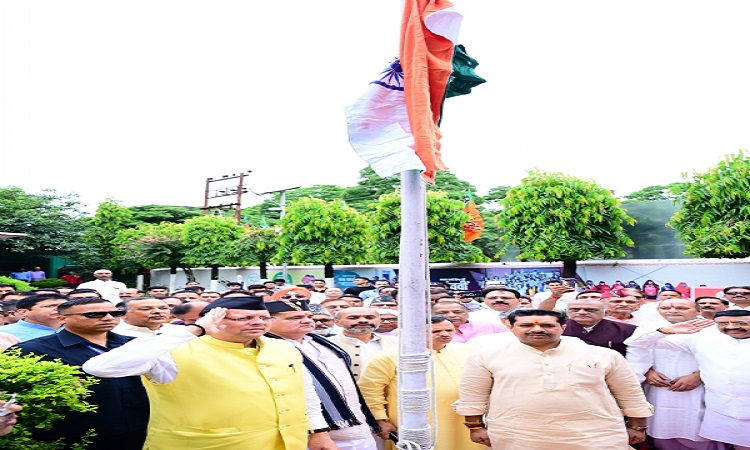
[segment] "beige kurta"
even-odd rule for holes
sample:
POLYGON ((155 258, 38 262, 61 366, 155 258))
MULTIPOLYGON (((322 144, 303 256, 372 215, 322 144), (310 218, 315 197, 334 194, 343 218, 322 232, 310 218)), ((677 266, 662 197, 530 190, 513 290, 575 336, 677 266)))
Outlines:
MULTIPOLYGON (((482 450, 487 447, 470 441, 468 431, 463 424, 463 417, 455 413, 450 406, 458 397, 458 388, 465 360, 473 347, 458 343, 451 343, 441 350, 432 352, 435 376, 437 383, 436 395, 437 401, 436 407, 438 416, 438 435, 434 450, 482 450)), ((398 427, 398 398, 397 371, 398 349, 388 349, 374 355, 361 375, 358 383, 367 404, 376 419, 387 419, 398 427)), ((389 441, 387 449, 396 448, 389 441)))
POLYGON ((464 374, 461 381, 459 400, 454 406, 457 413, 465 416, 485 414, 493 450, 630 450, 623 416, 648 417, 652 415, 652 407, 646 400, 634 373, 620 354, 609 349, 588 345, 576 338, 563 336, 560 345, 553 349, 541 352, 514 339, 501 339, 476 351, 466 361, 464 374))

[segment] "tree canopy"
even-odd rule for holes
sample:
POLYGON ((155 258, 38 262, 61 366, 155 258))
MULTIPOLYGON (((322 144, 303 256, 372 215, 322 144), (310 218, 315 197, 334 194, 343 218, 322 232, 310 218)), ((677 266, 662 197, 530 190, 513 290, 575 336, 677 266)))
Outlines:
POLYGON ((53 190, 46 190, 40 195, 28 194, 20 188, 11 186, 0 188, 0 231, 12 233, 25 233, 26 237, 0 240, 0 252, 22 253, 30 259, 52 256, 73 256, 82 249, 81 237, 85 228, 85 221, 76 195, 57 195, 53 190))
MULTIPOLYGON (((464 241, 464 234, 463 225, 469 220, 469 215, 463 211, 465 202, 449 199, 444 192, 427 190, 427 209, 429 256, 429 262, 485 262, 490 259, 485 257, 479 248, 464 241)), ((397 263, 399 259, 401 224, 401 199, 399 191, 382 195, 375 207, 375 211, 371 225, 375 234, 375 238, 372 247, 373 257, 376 263, 397 263)))
POLYGON ((134 222, 141 222, 155 224, 166 222, 181 223, 188 219, 197 217, 202 215, 202 211, 198 208, 190 208, 182 206, 156 205, 150 205, 132 206, 128 208, 130 211, 134 222))
POLYGON ((685 242, 685 251, 692 256, 710 258, 742 258, 750 256, 750 159, 744 149, 737 153, 726 157, 716 166, 703 173, 694 173, 691 181, 681 198, 682 202, 679 210, 672 218, 670 225, 676 229, 680 238, 685 242))
POLYGON ((624 231, 623 224, 634 224, 634 220, 620 207, 620 202, 611 192, 590 181, 586 181, 560 173, 548 173, 532 170, 519 186, 511 188, 502 202, 503 208, 498 215, 498 224, 502 231, 502 237, 520 249, 519 259, 529 258, 547 262, 560 261, 564 263, 563 277, 575 276, 575 261, 597 257, 610 258, 625 256, 624 246, 632 246, 633 242, 624 231))
POLYGON ((332 264, 345 264, 368 263, 370 259, 368 248, 371 243, 370 225, 363 215, 340 200, 326 201, 313 198, 302 198, 289 204, 285 215, 278 223, 280 233, 277 240, 279 248, 275 259, 280 262, 288 262, 294 264, 323 264, 329 272, 325 276, 332 277, 332 264))
POLYGON ((666 185, 662 185, 650 186, 636 191, 623 197, 623 203, 645 202, 665 200, 676 200, 689 184, 684 182, 677 182, 666 185))

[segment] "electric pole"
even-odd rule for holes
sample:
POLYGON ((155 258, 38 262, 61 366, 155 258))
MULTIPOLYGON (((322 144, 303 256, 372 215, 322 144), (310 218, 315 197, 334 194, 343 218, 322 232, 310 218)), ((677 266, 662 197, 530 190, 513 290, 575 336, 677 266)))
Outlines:
POLYGON ((248 192, 248 189, 244 187, 244 177, 253 171, 249 170, 240 174, 224 175, 220 178, 207 178, 205 186, 204 197, 203 215, 207 215, 212 210, 217 211, 229 210, 234 209, 236 223, 239 225, 241 221, 241 207, 242 195, 248 192), (214 205, 210 205, 210 199, 220 198, 222 197, 234 197, 235 201, 231 203, 214 205), (231 180, 238 180, 235 185, 231 180))

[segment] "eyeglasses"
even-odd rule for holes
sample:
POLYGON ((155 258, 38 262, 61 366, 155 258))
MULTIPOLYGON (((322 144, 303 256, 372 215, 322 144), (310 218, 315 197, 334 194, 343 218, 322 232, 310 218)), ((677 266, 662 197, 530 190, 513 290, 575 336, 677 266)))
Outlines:
POLYGON ((750 295, 750 292, 744 291, 738 291, 734 292, 727 292, 726 295, 735 296, 746 296, 750 295))
POLYGON ((396 318, 381 318, 381 323, 397 322, 399 320, 396 318))
POLYGON ((278 297, 281 299, 287 300, 294 299, 304 300, 308 299, 308 297, 304 295, 300 294, 296 294, 292 295, 288 294, 278 297))
POLYGON ((110 314, 113 317, 121 317, 126 314, 126 310, 116 310, 114 311, 97 311, 93 312, 75 313, 65 314, 62 316, 80 315, 86 318, 93 319, 100 319, 105 317, 110 314))
POLYGON ((333 322, 333 319, 313 319, 312 318, 313 322, 317 322, 328 323, 333 322))
POLYGON ((568 308, 567 311, 570 312, 580 312, 582 311, 590 313, 601 313, 602 311, 601 309, 589 308, 568 308))
POLYGON ((243 316, 245 317, 240 317, 234 318, 224 317, 224 320, 227 320, 237 322, 247 322, 255 320, 259 320, 264 322, 269 321, 273 319, 273 317, 267 316, 243 316))
POLYGON ((725 328, 731 324, 740 327, 746 327, 750 326, 750 322, 742 321, 730 321, 722 322, 716 321, 715 323, 717 327, 721 328, 725 328))

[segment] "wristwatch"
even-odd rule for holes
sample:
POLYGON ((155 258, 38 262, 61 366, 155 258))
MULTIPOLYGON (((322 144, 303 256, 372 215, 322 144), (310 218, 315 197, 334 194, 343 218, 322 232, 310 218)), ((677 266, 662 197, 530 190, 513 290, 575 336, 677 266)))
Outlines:
POLYGON ((310 430, 309 429, 308 434, 313 434, 327 432, 331 431, 331 428, 329 427, 324 427, 326 428, 322 428, 310 430))
POLYGON ((637 431, 644 431, 649 427, 645 426, 631 426, 627 424, 626 423, 626 428, 631 429, 637 431))

